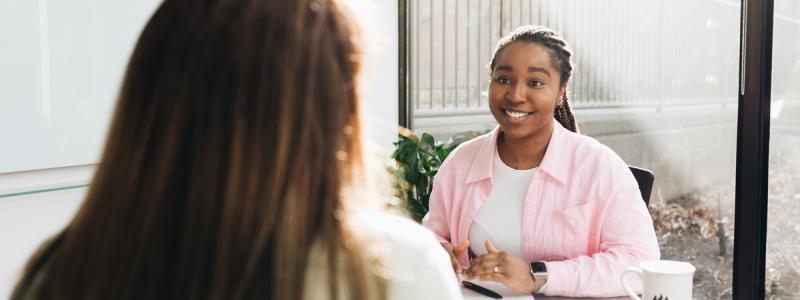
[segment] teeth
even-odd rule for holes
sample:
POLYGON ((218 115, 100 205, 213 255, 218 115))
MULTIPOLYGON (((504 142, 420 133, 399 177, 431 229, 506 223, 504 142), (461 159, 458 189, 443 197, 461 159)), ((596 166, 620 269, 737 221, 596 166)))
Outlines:
POLYGON ((513 118, 522 118, 528 115, 528 113, 520 112, 516 112, 508 110, 505 110, 505 113, 509 116, 513 118))

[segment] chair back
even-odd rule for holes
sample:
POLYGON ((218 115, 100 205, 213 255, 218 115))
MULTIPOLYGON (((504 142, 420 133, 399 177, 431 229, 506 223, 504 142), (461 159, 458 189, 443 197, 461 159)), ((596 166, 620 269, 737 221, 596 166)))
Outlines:
POLYGON ((641 194, 642 198, 647 206, 649 207, 649 202, 654 181, 654 173, 649 170, 633 166, 629 166, 629 170, 630 169, 638 184, 641 194))

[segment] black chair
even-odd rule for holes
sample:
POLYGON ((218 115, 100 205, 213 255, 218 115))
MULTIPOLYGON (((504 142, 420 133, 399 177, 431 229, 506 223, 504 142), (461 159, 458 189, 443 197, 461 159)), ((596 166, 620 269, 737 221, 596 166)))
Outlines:
POLYGON ((652 171, 645 169, 632 166, 628 166, 637 182, 643 199, 647 207, 649 207, 649 202, 654 181, 654 174, 652 171))

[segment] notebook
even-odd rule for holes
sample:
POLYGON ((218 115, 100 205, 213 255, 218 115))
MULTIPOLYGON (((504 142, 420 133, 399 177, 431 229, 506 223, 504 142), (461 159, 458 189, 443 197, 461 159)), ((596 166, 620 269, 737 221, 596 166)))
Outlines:
MULTIPOLYGON (((500 283, 491 281, 470 280, 468 281, 480 286, 491 290, 503 296, 502 300, 503 299, 519 300, 517 299, 533 300, 534 298, 532 294, 521 293, 514 291, 500 283)), ((462 294, 465 300, 475 299, 476 300, 483 300, 492 299, 491 297, 484 295, 466 288, 465 289, 462 285, 461 290, 462 294)))

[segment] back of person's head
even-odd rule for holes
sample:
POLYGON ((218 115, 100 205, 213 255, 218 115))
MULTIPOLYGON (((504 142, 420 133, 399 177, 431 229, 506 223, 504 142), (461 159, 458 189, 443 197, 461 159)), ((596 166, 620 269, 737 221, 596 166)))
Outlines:
POLYGON ((353 299, 380 298, 385 292, 385 283, 376 275, 377 261, 364 252, 359 239, 349 228, 347 203, 356 197, 365 173, 361 140, 357 78, 360 65, 360 34, 345 6, 335 0, 165 0, 145 27, 129 63, 102 159, 83 205, 71 223, 32 258, 12 298, 61 299, 239 299, 244 298, 301 299, 312 244, 330 258, 330 275, 346 274, 346 285, 326 284, 334 295, 346 290, 353 299))

